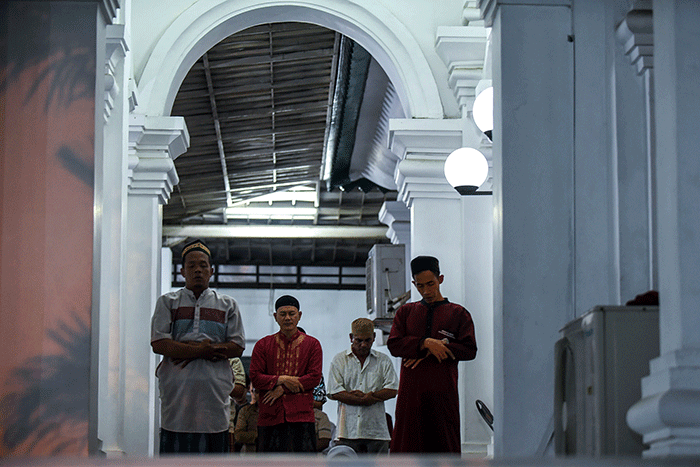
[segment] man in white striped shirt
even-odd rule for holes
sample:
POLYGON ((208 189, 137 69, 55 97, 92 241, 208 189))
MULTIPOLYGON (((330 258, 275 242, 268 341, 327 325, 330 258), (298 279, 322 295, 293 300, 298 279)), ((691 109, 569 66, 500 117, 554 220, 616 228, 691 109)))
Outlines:
POLYGON ((154 352, 164 356, 156 371, 159 385, 161 411, 160 453, 229 453, 230 395, 234 388, 233 373, 228 359, 240 357, 246 343, 239 306, 234 299, 209 288, 209 281, 213 273, 210 249, 200 240, 195 240, 184 247, 182 252, 183 264, 181 272, 185 280, 185 288, 162 295, 157 301, 151 324, 151 345, 154 352))

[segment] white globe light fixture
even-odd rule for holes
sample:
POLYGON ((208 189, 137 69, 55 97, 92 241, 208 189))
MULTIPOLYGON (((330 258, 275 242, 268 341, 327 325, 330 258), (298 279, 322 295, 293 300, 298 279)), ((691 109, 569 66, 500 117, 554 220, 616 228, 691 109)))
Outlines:
POLYGON ((472 116, 478 128, 491 139, 493 128, 493 87, 492 86, 481 91, 475 99, 472 110, 472 116))
POLYGON ((471 148, 462 147, 452 152, 447 158, 444 165, 444 171, 447 181, 462 195, 476 194, 477 189, 484 183, 488 175, 488 163, 484 155, 478 150, 471 148))

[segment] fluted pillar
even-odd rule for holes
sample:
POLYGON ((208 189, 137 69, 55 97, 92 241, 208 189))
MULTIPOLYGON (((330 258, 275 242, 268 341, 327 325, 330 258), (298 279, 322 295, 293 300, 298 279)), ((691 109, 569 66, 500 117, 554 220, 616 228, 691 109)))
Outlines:
MULTIPOLYGON (((463 199, 447 182, 444 176, 444 161, 451 151, 462 146, 464 121, 460 119, 448 120, 390 120, 390 149, 402 159, 397 166, 395 177, 399 193, 398 199, 408 207, 410 212, 410 250, 412 256, 428 254, 439 258, 445 279, 441 287, 442 294, 453 302, 463 304, 474 317, 478 345, 488 350, 490 330, 484 321, 492 312, 482 300, 491 298, 491 266, 485 258, 477 259, 478 253, 491 252, 490 196, 476 196, 469 200, 463 199)), ((477 355, 477 361, 462 363, 460 367, 460 401, 462 450, 466 456, 485 457, 490 439, 490 430, 475 409, 475 398, 488 399, 492 378, 486 370, 493 366, 487 350, 477 355)), ((414 288, 412 298, 417 301, 420 297, 414 288)))
POLYGON ((185 151, 190 141, 183 117, 151 117, 132 114, 129 127, 129 142, 127 252, 125 275, 127 291, 124 302, 124 326, 126 330, 123 349, 126 372, 124 423, 127 428, 125 435, 125 450, 129 455, 142 456, 154 455, 158 412, 152 409, 157 406, 157 390, 155 382, 155 368, 156 358, 150 348, 150 321, 156 300, 161 293, 160 266, 162 239, 162 205, 167 203, 174 186, 179 182, 173 160, 185 151))
POLYGON ((653 1, 653 10, 656 135, 656 170, 658 221, 660 316, 660 357, 650 363, 650 375, 642 380, 642 399, 628 411, 628 424, 641 435, 650 448, 644 452, 644 457, 700 457, 700 334, 697 329, 700 318, 700 290, 697 279, 700 274, 700 216, 696 213, 700 194, 700 161, 697 150, 700 145, 697 111, 700 106, 700 86, 696 73, 700 65, 700 37, 697 26, 700 22, 700 3, 675 0, 653 1))

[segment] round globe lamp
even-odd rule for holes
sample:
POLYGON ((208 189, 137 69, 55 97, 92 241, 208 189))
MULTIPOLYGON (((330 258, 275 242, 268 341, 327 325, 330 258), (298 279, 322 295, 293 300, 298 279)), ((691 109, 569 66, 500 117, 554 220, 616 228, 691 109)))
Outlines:
POLYGON ((472 116, 478 128, 491 139, 493 128, 493 87, 491 86, 480 92, 475 99, 472 110, 472 116))
POLYGON ((444 168, 445 176, 448 182, 453 187, 462 195, 466 195, 475 194, 477 190, 485 181, 488 175, 488 163, 484 155, 476 149, 463 147, 452 152, 445 161, 444 168))

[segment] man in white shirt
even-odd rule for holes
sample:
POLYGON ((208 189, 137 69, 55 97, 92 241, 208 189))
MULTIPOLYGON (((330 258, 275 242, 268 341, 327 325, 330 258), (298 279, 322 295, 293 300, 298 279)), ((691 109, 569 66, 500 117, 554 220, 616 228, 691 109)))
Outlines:
POLYGON ((391 437, 384 405, 384 401, 397 396, 398 380, 391 358, 385 354, 372 349, 375 338, 374 323, 366 318, 359 318, 352 322, 350 338, 351 348, 339 353, 333 358, 329 372, 328 397, 338 402, 338 439, 335 445, 348 445, 358 453, 387 453, 391 437))

